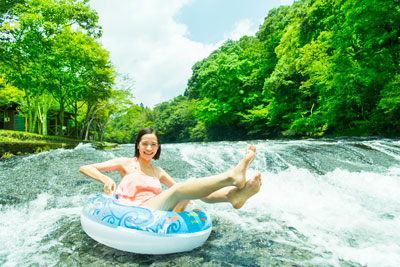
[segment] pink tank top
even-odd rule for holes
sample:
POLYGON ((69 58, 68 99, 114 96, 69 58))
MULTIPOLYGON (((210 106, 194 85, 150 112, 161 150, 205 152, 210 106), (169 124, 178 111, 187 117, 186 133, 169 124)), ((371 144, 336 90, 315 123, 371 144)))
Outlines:
MULTIPOLYGON (((159 179, 139 172, 134 172, 124 176, 119 185, 116 191, 120 203, 128 205, 138 206, 142 206, 147 201, 161 193, 162 191, 161 185, 159 179)), ((156 176, 154 168, 153 169, 156 176)))

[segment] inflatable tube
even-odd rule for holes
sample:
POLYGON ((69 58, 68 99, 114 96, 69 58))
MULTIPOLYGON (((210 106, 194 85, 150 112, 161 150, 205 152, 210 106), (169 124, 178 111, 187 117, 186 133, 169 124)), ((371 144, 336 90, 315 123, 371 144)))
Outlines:
POLYGON ((110 197, 105 195, 99 194, 89 200, 82 210, 81 217, 81 223, 84 230, 89 236, 98 242, 113 248, 125 251, 143 254, 164 254, 188 251, 203 245, 211 233, 212 225, 210 218, 205 211, 197 208, 177 213, 167 211, 153 210, 140 207, 128 206, 119 203, 115 197, 110 197))

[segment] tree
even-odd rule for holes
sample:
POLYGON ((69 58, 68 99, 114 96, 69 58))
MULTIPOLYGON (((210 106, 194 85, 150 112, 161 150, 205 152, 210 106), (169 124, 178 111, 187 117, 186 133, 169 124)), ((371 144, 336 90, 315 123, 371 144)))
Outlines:
POLYGON ((86 140, 88 139, 89 131, 93 122, 95 123, 94 127, 97 127, 99 134, 99 139, 103 140, 104 135, 109 127, 107 127, 109 123, 118 118, 118 114, 122 111, 129 107, 133 106, 132 100, 133 96, 131 92, 134 82, 132 78, 127 75, 118 75, 116 83, 112 89, 110 97, 106 100, 97 104, 93 106, 88 103, 88 107, 84 122, 84 127, 81 128, 85 130, 84 139, 86 140))
POLYGON ((18 4, 24 4, 25 2, 25 0, 2 0, 2 4, 0 6, 0 25, 1 25, 5 22, 3 21, 12 20, 13 18, 13 11, 14 7, 18 4))
MULTIPOLYGON (((84 103, 88 109, 87 116, 93 115, 101 105, 98 104, 110 97, 111 93, 111 88, 114 78, 114 72, 113 67, 109 59, 109 53, 105 50, 91 37, 80 32, 72 31, 67 28, 53 39, 53 43, 52 56, 49 60, 51 68, 47 75, 48 84, 47 88, 59 105, 60 113, 60 124, 59 133, 62 133, 62 125, 65 109, 70 105, 75 113, 75 123, 77 126, 77 111, 84 103)), ((85 120, 86 133, 88 133, 88 129, 92 120, 88 116, 85 120)))
POLYGON ((159 131, 162 142, 167 143, 186 142, 190 141, 191 137, 191 132, 196 125, 196 121, 194 117, 193 110, 191 103, 185 96, 178 96, 170 101, 161 103, 154 108, 155 113, 157 118, 154 125, 159 131))
POLYGON ((55 69, 51 70, 53 66, 49 63, 52 59, 54 46, 53 42, 60 33, 73 26, 85 30, 86 34, 98 37, 100 36, 99 26, 97 26, 97 14, 86 5, 88 1, 64 0, 57 1, 41 0, 27 0, 22 3, 12 4, 12 8, 7 9, 8 17, 1 26, 2 36, 0 48, 2 51, 2 58, 5 65, 4 69, 8 80, 12 81, 14 85, 24 91, 25 101, 27 109, 28 125, 30 131, 34 131, 35 127, 36 109, 32 103, 40 103, 32 98, 40 97, 43 90, 44 73, 54 73, 55 69))
POLYGON ((24 96, 22 91, 8 83, 6 79, 4 74, 0 76, 0 105, 8 104, 10 102, 20 102, 23 98, 24 96))
POLYGON ((294 15, 290 6, 282 6, 278 8, 270 10, 259 30, 256 34, 256 38, 252 41, 251 45, 247 46, 241 54, 241 58, 249 61, 250 74, 247 79, 244 85, 245 90, 253 92, 244 100, 247 104, 246 110, 240 112, 241 118, 241 124, 246 128, 247 138, 261 138, 275 136, 280 125, 271 123, 269 114, 270 108, 268 105, 271 100, 269 93, 264 87, 266 80, 270 78, 275 69, 278 62, 278 57, 276 53, 276 49, 280 43, 287 27, 294 15))

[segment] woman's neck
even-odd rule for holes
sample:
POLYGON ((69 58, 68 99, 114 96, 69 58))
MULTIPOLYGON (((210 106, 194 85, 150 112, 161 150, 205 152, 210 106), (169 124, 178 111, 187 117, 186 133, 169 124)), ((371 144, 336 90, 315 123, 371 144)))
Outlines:
POLYGON ((152 166, 151 161, 152 160, 147 160, 140 157, 136 157, 136 159, 139 163, 141 167, 148 168, 150 168, 152 166))

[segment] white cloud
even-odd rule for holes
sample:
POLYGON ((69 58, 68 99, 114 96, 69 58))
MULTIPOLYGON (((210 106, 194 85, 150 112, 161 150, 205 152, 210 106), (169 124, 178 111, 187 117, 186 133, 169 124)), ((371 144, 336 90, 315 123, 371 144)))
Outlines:
POLYGON ((138 103, 142 102, 147 106, 152 107, 156 104, 170 99, 184 92, 188 78, 192 75, 191 68, 195 62, 201 60, 217 47, 192 41, 187 38, 188 31, 186 25, 177 23, 173 18, 182 6, 191 1, 139 0, 125 0, 116 2, 107 0, 96 0, 90 3, 99 13, 100 19, 100 25, 104 25, 102 41, 104 47, 111 52, 111 58, 120 73, 129 73, 136 81, 133 93, 135 97, 134 102, 138 103))
POLYGON ((279 1, 279 5, 292 5, 294 1, 295 0, 279 0, 278 3, 279 1))
POLYGON ((238 40, 245 35, 250 36, 254 36, 258 29, 254 27, 254 26, 253 22, 249 19, 243 19, 237 22, 236 21, 234 28, 231 32, 227 33, 224 35, 225 39, 238 40))
MULTIPOLYGON (((171 99, 176 96, 182 94, 192 73, 191 67, 198 61, 203 59, 220 46, 227 38, 237 40, 244 35, 254 35, 259 25, 255 25, 251 20, 245 19, 238 21, 231 32, 225 33, 225 39, 213 44, 206 44, 190 40, 187 26, 177 22, 174 18, 182 7, 197 0, 120 0, 116 1, 104 0, 91 0, 90 4, 99 14, 99 22, 103 27, 103 36, 101 40, 102 44, 111 54, 111 59, 120 73, 129 75, 136 81, 133 91, 135 97, 134 102, 138 104, 142 102, 146 106, 153 107, 157 104, 171 99)), ((280 4, 291 4, 292 0, 281 0, 280 4)))

